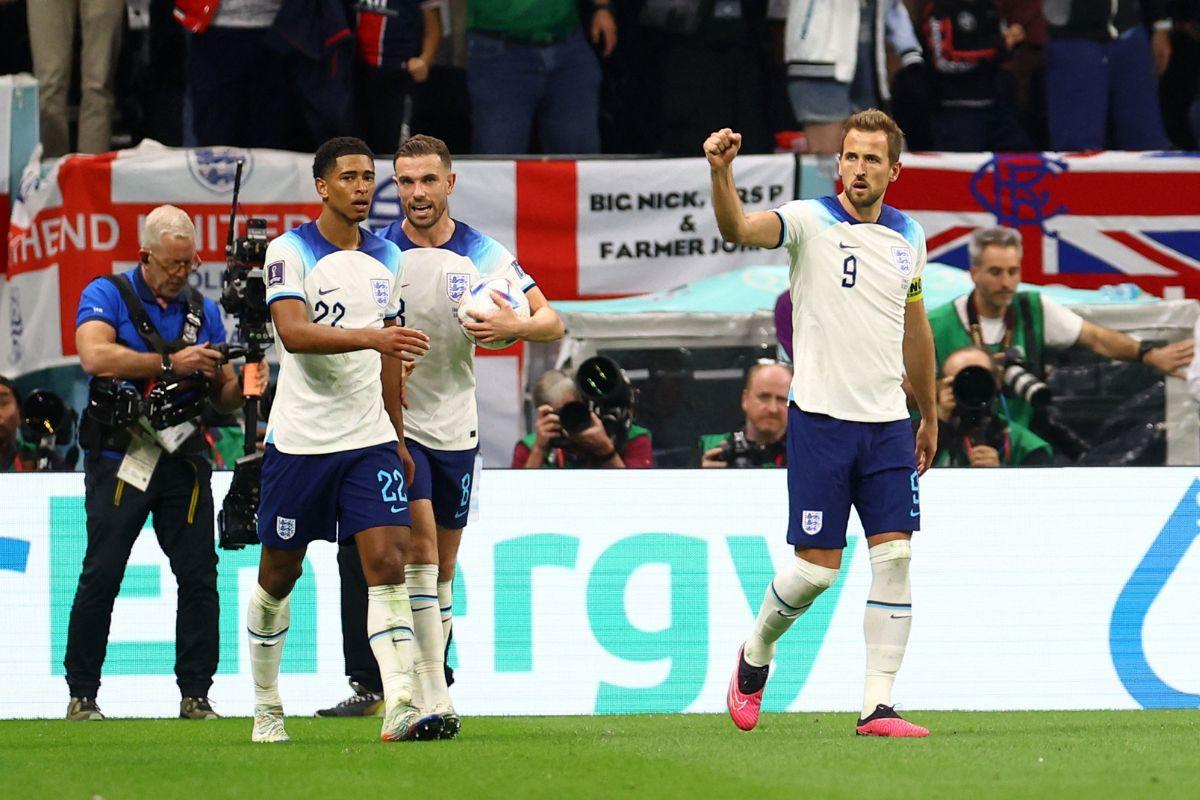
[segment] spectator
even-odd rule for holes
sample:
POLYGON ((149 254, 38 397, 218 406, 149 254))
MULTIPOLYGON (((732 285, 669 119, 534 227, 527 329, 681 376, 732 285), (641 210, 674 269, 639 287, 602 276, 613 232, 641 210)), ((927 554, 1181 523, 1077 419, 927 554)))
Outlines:
POLYGON ((1000 385, 995 362, 987 350, 972 346, 952 352, 945 361, 943 374, 938 383, 939 444, 934 466, 985 467, 1049 465, 1053 459, 1053 451, 1049 444, 1023 426, 1004 417, 997 407, 1000 385))
POLYGON ((1008 53, 1008 41, 1022 39, 1024 34, 1020 24, 1005 26, 996 0, 933 0, 925 6, 920 27, 937 101, 932 126, 933 145, 935 150, 966 152, 998 151, 1011 152, 1028 150, 1032 144, 1016 118, 1011 74, 999 68, 1008 53))
POLYGON ((187 71, 188 97, 195 143, 199 146, 286 147, 294 114, 288 89, 291 80, 286 59, 267 45, 267 35, 284 0, 176 0, 175 18, 193 35, 188 37, 187 71))
POLYGON ((1170 64, 1160 81, 1160 99, 1166 131, 1174 145, 1184 150, 1194 151, 1200 147, 1200 0, 1174 0, 1169 6, 1173 23, 1170 64))
POLYGON ((1017 115, 1025 131, 1033 140, 1035 149, 1044 149, 1046 142, 1046 120, 1044 71, 1045 67, 1046 23, 1042 11, 1042 0, 995 0, 1005 21, 1004 38, 1009 57, 1002 67, 1012 77, 1017 115))
POLYGON ((443 0, 378 0, 374 3, 360 3, 357 8, 356 40, 355 103, 359 134, 376 153, 394 152, 400 143, 402 125, 412 123, 413 107, 418 96, 418 90, 428 79, 442 34, 440 9, 443 0))
MULTIPOLYGON (((772 144, 766 116, 766 0, 646 0, 639 20, 647 35, 643 42, 654 55, 657 64, 655 85, 660 93, 655 109, 658 119, 657 151, 667 155, 694 155, 696 141, 702 141, 710 131, 730 125, 743 133, 743 151, 755 153, 770 152, 772 144)), ((644 86, 633 90, 646 91, 644 86)))
MULTIPOLYGON (((1140 361, 1166 374, 1180 376, 1193 355, 1192 339, 1161 346, 1149 341, 1138 341, 1123 333, 1093 323, 1035 291, 1019 291, 1022 250, 1020 234, 1010 227, 976 229, 969 242, 970 272, 975 284, 974 290, 929 313, 940 372, 945 372, 945 363, 950 354, 962 348, 974 345, 999 353, 1015 353, 1035 375, 1044 374, 1044 356, 1046 348, 1065 348, 1080 344, 1102 357, 1128 361, 1140 361)), ((1033 419, 1033 408, 1022 398, 1009 396, 1010 420, 1029 427, 1033 419)))
POLYGON ((901 0, 771 0, 769 15, 773 19, 786 19, 784 52, 789 78, 789 93, 796 118, 804 127, 810 153, 837 154, 841 146, 843 121, 854 112, 887 104, 891 96, 888 87, 885 39, 901 62, 901 69, 896 78, 897 84, 911 81, 923 61, 920 48, 908 11, 901 0), (877 30, 885 33, 883 39, 876 34, 877 30))
POLYGON ((5 75, 32 71, 29 35, 25 0, 0 0, 0 75, 5 75))
POLYGON ((71 151, 68 120, 67 97, 72 78, 76 25, 78 21, 82 46, 79 54, 80 74, 80 99, 77 152, 93 154, 107 152, 110 146, 113 111, 115 103, 113 88, 125 11, 125 0, 38 0, 28 3, 27 12, 34 73, 39 83, 40 131, 44 157, 57 157, 71 151))
POLYGON ((598 113, 601 71, 588 40, 600 48, 602 57, 608 57, 616 46, 617 31, 610 0, 598 0, 590 5, 590 19, 581 24, 576 0, 468 0, 468 83, 472 106, 473 152, 477 154, 520 154, 529 152, 534 123, 542 153, 598 153, 600 148, 598 113))
POLYGON ((1163 73, 1172 55, 1169 34, 1171 23, 1165 12, 1165 0, 1043 0, 1043 9, 1048 28, 1045 77, 1051 149, 1064 151, 1109 149, 1132 150, 1164 149, 1169 147, 1160 110, 1155 77, 1163 73), (1154 30, 1148 37, 1147 25, 1154 30))
POLYGON ((539 378, 533 390, 533 398, 537 411, 535 431, 521 439, 515 446, 511 468, 648 468, 653 466, 652 439, 648 430, 632 423, 632 400, 625 407, 601 407, 602 419, 594 405, 582 402, 578 383, 567 373, 560 370, 550 370, 539 378), (563 416, 579 412, 581 426, 572 434, 564 429, 563 416))
POLYGON ((700 468, 746 467, 785 467, 787 463, 785 438, 788 412, 788 399, 792 377, 792 370, 785 365, 770 361, 763 361, 752 366, 748 372, 741 398, 741 407, 745 415, 745 421, 741 430, 728 433, 703 435, 699 440, 700 468))

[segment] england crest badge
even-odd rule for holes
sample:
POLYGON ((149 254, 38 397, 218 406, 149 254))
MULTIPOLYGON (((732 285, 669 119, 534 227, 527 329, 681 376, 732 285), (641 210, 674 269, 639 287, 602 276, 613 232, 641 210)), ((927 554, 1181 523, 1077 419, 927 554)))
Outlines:
POLYGON ((894 262, 901 274, 907 276, 912 272, 913 266, 913 253, 908 247, 894 246, 891 250, 894 262))
POLYGON ((277 517, 277 536, 282 540, 288 540, 292 539, 296 531, 296 521, 292 518, 277 517))
POLYGON ((823 511, 818 511, 804 510, 802 513, 802 530, 809 535, 815 535, 820 532, 823 526, 823 511))
POLYGON ((450 300, 455 303, 459 303, 468 289, 470 276, 468 273, 448 273, 446 276, 446 288, 447 294, 450 300))
POLYGON ((390 281, 387 279, 372 279, 371 283, 374 300, 379 307, 383 308, 387 307, 391 292, 390 281))

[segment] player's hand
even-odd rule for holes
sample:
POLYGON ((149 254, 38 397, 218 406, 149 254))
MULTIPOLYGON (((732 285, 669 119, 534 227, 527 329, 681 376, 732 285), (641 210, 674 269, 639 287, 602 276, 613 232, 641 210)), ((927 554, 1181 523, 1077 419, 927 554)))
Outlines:
POLYGON ((419 57, 414 57, 407 60, 405 66, 406 70, 413 80, 418 83, 422 83, 426 81, 429 75, 429 66, 425 60, 419 57))
POLYGON ((492 290, 490 295, 498 310, 488 312, 468 312, 475 322, 464 322, 464 327, 477 341, 486 343, 521 338, 525 332, 525 322, 518 318, 514 310, 499 292, 492 290))
POLYGON ((430 349, 429 338, 423 331, 394 325, 374 330, 373 334, 374 342, 371 347, 384 355, 410 361, 412 357, 423 356, 430 349))
POLYGON ((406 486, 411 487, 413 481, 415 477, 415 463, 404 442, 400 440, 397 447, 399 456, 403 466, 406 486))
POLYGON ((711 134, 704 142, 703 151, 712 169, 724 169, 728 168, 736 156, 742 143, 742 134, 733 132, 730 128, 724 128, 711 134))
POLYGON ((701 468, 728 468, 728 463, 721 457, 722 447, 718 446, 709 449, 702 454, 700 465, 701 468))
POLYGON ((408 409, 407 388, 407 380, 415 368, 418 362, 415 360, 402 361, 401 390, 400 397, 402 408, 408 409))
POLYGON ((1184 370, 1193 361, 1194 347, 1194 340, 1189 339, 1152 349, 1145 356, 1144 363, 1170 376, 1181 378, 1185 377, 1184 370))
POLYGON ((169 356, 173 372, 178 375, 186 375, 198 372, 210 378, 214 377, 220 364, 224 361, 224 356, 218 351, 212 348, 205 342, 183 348, 169 356))
POLYGON ((923 475, 933 463, 936 452, 937 442, 937 418, 927 419, 923 418, 920 423, 915 438, 915 452, 918 475, 923 475))
POLYGON ((538 407, 535 425, 535 447, 544 451, 548 450, 550 442, 563 435, 559 417, 552 406, 545 404, 538 407))
POLYGON ((1170 31, 1166 29, 1153 31, 1151 41, 1156 75, 1161 76, 1166 70, 1172 55, 1172 47, 1170 39, 1170 31))
POLYGON ((569 439, 593 455, 601 455, 612 451, 614 446, 605 429, 602 422, 596 414, 591 412, 591 426, 577 433, 569 435, 569 439))
POLYGON ((971 467, 997 467, 1001 466, 999 453, 997 449, 987 445, 975 445, 971 450, 969 454, 969 462, 971 467))
POLYGON ((598 7, 593 13, 590 30, 591 41, 601 48, 601 56, 605 58, 609 57, 615 48, 617 41, 617 28, 615 18, 611 8, 605 7, 598 7))
MULTIPOLYGON (((254 386, 252 387, 256 393, 254 396, 259 397, 265 396, 268 390, 270 381, 270 364, 264 357, 258 364, 254 379, 254 386)), ((239 372, 239 387, 245 387, 246 383, 245 376, 247 365, 244 365, 239 372)))

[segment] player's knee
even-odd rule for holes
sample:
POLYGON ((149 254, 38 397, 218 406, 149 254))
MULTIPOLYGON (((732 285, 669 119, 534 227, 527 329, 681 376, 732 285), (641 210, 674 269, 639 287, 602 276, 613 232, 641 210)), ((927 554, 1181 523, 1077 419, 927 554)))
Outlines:
POLYGON ((366 582, 369 586, 400 584, 404 582, 404 559, 398 551, 391 551, 381 550, 371 554, 371 558, 363 557, 363 571, 366 582))
POLYGON ((911 542, 907 539, 899 539, 880 543, 870 548, 870 562, 874 565, 895 561, 910 561, 912 553, 911 548, 911 542))
POLYGON ((833 584, 839 573, 838 569, 820 566, 797 556, 794 560, 794 569, 805 582, 823 591, 833 584))

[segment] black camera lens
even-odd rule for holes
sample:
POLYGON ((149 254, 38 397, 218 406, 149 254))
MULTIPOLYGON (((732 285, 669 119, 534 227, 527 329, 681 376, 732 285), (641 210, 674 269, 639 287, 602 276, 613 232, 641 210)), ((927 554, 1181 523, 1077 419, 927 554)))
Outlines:
POLYGON ((590 407, 582 401, 571 401, 564 404, 558 412, 560 423, 565 433, 569 435, 575 435, 590 427, 592 421, 590 407))
POLYGON ((584 361, 577 370, 576 381, 580 391, 586 398, 602 405, 620 405, 628 402, 630 395, 629 385, 616 362, 604 356, 595 356, 584 361))
POLYGON ((987 409, 996 395, 997 389, 995 378, 990 369, 977 365, 969 365, 960 370, 952 380, 951 387, 956 403, 962 412, 979 412, 987 409))

